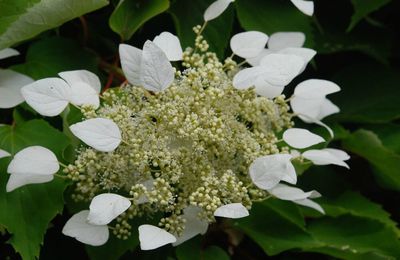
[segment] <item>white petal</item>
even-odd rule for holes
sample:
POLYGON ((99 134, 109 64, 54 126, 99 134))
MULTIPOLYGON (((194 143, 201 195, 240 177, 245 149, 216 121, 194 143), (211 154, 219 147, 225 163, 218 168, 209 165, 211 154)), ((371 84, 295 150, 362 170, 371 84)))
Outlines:
POLYGON ((237 89, 246 89, 252 86, 255 86, 255 83, 258 77, 259 77, 265 73, 265 69, 264 68, 260 66, 255 66, 257 67, 247 68, 240 71, 234 76, 233 81, 233 86, 237 89))
POLYGON ((32 146, 24 149, 18 152, 14 157, 10 163, 7 170, 8 174, 14 174, 37 175, 51 175, 57 172, 60 168, 59 163, 54 153, 48 149, 40 146, 32 146))
POLYGON ((109 237, 109 231, 107 225, 93 225, 88 223, 87 218, 90 210, 84 210, 72 216, 67 222, 63 228, 62 233, 67 236, 73 237, 79 241, 86 244, 94 246, 100 246, 106 243, 109 237))
POLYGON ((340 112, 340 111, 339 107, 338 107, 329 100, 328 99, 324 99, 320 107, 320 109, 319 113, 317 117, 318 120, 320 120, 330 115, 340 112))
POLYGON ((1 50, 0 51, 0 59, 4 59, 9 57, 16 56, 20 54, 17 50, 10 48, 6 48, 1 50))
POLYGON ((281 50, 277 52, 283 54, 288 54, 297 56, 303 59, 303 60, 305 64, 302 70, 304 70, 306 66, 313 58, 316 54, 317 53, 315 50, 307 48, 294 47, 290 47, 281 50))
POLYGON ((282 184, 278 184, 273 188, 268 190, 269 193, 278 198, 282 200, 287 200, 291 201, 298 200, 302 200, 311 197, 315 198, 320 196, 320 194, 316 191, 312 190, 314 191, 305 192, 302 190, 298 188, 289 186, 282 184))
POLYGON ((119 145, 121 141, 121 133, 119 128, 112 120, 103 118, 94 118, 70 126, 70 130, 71 130, 73 134, 85 143, 95 149, 99 151, 106 152, 110 152, 115 150, 119 145))
POLYGON ((281 86, 285 86, 291 82, 301 71, 305 64, 302 58, 294 55, 276 54, 271 54, 264 57, 260 62, 261 66, 265 69, 265 73, 262 75, 263 79, 273 85, 281 86))
POLYGON ((257 31, 248 31, 246 32, 238 33, 231 38, 230 42, 230 46, 234 54, 240 57, 244 58, 248 58, 255 57, 263 51, 268 40, 268 36, 264 33, 257 31))
POLYGON ((325 148, 321 150, 326 151, 327 151, 332 154, 340 160, 345 161, 350 159, 350 155, 345 152, 345 151, 333 148, 325 148))
POLYGON ((290 103, 291 107, 294 113, 300 115, 304 115, 305 117, 300 119, 306 122, 310 123, 319 119, 317 119, 321 113, 321 108, 325 98, 324 97, 320 98, 306 98, 299 96, 295 95, 291 97, 290 103))
POLYGON ((158 248, 167 244, 176 242, 176 237, 171 234, 163 229, 159 228, 155 226, 144 224, 146 225, 143 225, 139 226, 138 231, 139 229, 139 237, 141 250, 150 250, 158 248))
POLYGON ((332 164, 345 167, 345 168, 349 168, 349 167, 344 161, 340 159, 330 152, 325 150, 308 150, 302 154, 303 157, 313 162, 313 164, 318 165, 327 165, 332 164))
POLYGON ((92 200, 89 207, 90 211, 88 217, 88 223, 96 225, 106 225, 110 223, 114 219, 127 210, 131 205, 130 200, 124 197, 117 194, 105 193, 95 196, 92 200))
POLYGON ((34 82, 28 85, 23 87, 21 90, 22 95, 25 99, 28 104, 39 113, 44 116, 56 116, 60 114, 67 106, 71 97, 71 89, 69 85, 63 80, 58 78, 46 78, 34 82))
POLYGON ((321 137, 309 131, 309 130, 297 128, 291 128, 286 130, 283 134, 283 139, 286 143, 292 147, 300 149, 306 148, 311 146, 326 141, 321 137))
POLYGON ((270 38, 268 42, 268 48, 274 51, 276 51, 291 47, 302 47, 305 41, 305 34, 301 32, 278 32, 271 35, 270 34, 270 38))
POLYGON ((311 79, 304 81, 297 85, 294 92, 294 95, 297 96, 304 98, 310 98, 308 99, 315 98, 322 98, 329 94, 331 94, 340 91, 340 87, 336 84, 330 81, 317 79, 311 79))
POLYGON ((11 154, 4 150, 0 149, 0 159, 3 158, 11 156, 11 154))
POLYGON ((25 173, 20 173, 18 174, 11 174, 7 183, 6 188, 6 192, 10 192, 18 188, 28 184, 33 184, 44 183, 52 181, 54 177, 53 175, 32 175, 29 173, 23 174, 25 173))
POLYGON ((206 9, 206 10, 203 16, 203 17, 205 21, 209 21, 214 19, 221 15, 227 8, 231 2, 234 2, 234 0, 218 0, 214 2, 206 9))
POLYGON ((314 12, 314 3, 313 1, 295 0, 291 0, 291 1, 300 11, 309 16, 312 16, 314 12))
POLYGON ((232 203, 230 204, 224 205, 216 209, 215 213, 214 211, 214 216, 221 217, 230 218, 234 219, 241 218, 249 216, 249 213, 247 209, 240 203, 232 203))
POLYGON ((177 236, 177 241, 172 246, 176 246, 190 239, 199 234, 205 234, 208 228, 208 222, 205 220, 199 219, 199 213, 203 210, 200 208, 192 205, 185 208, 182 217, 185 221, 185 228, 182 233, 181 236, 177 236))
POLYGON ((298 200, 292 201, 295 203, 304 206, 312 208, 322 213, 323 214, 325 214, 325 212, 321 206, 317 203, 309 199, 304 199, 302 200, 298 200))
POLYGON ((292 155, 286 154, 276 154, 272 155, 269 155, 257 158, 249 167, 249 173, 252 180, 255 185, 260 188, 266 190, 271 188, 277 185, 283 179, 288 182, 294 184, 297 182, 297 176, 294 167, 290 161, 292 155))
POLYGON ((157 46, 163 50, 167 57, 170 61, 177 61, 182 60, 183 54, 182 48, 179 40, 178 37, 168 32, 162 32, 161 34, 155 37, 153 41, 157 46))
POLYGON ((174 79, 174 70, 172 66, 164 52, 157 45, 150 41, 146 41, 143 48, 142 64, 140 74, 140 78, 143 84, 143 87, 151 91, 156 91, 154 92, 162 91, 169 87, 172 83, 174 79))
POLYGON ((14 71, 10 70, 0 70, 0 108, 9 108, 14 107, 18 105, 24 101, 24 99, 21 93, 21 88, 35 81, 29 77, 14 71))
POLYGON ((142 50, 139 49, 135 47, 125 44, 120 44, 119 47, 119 53, 121 62, 121 66, 125 76, 129 82, 133 85, 137 86, 141 86, 142 84, 140 77, 141 66, 142 58, 142 50))
POLYGON ((282 94, 283 90, 284 90, 284 86, 277 86, 273 85, 266 81, 265 80, 263 77, 259 77, 255 82, 255 90, 258 95, 270 98, 274 98, 282 94))
POLYGON ((246 59, 247 63, 248 63, 253 66, 259 66, 262 59, 263 58, 267 55, 268 55, 274 52, 268 49, 264 48, 257 56, 249 58, 246 59))
POLYGON ((91 105, 98 109, 100 103, 99 100, 99 95, 101 88, 101 84, 99 78, 93 73, 89 71, 85 70, 78 70, 74 71, 70 71, 62 72, 57 75, 64 79, 71 88, 71 103, 78 106, 83 105, 91 105))

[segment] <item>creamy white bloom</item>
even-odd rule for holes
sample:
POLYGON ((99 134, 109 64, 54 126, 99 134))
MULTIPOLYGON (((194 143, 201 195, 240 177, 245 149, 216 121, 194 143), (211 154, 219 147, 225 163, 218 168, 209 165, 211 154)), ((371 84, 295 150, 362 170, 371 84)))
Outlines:
POLYGON ((233 36, 230 41, 230 47, 234 54, 240 57, 245 58, 250 58, 255 57, 260 54, 263 50, 268 40, 268 36, 264 33, 257 31, 249 31, 245 32, 239 33, 233 36))
POLYGON ((152 225, 145 224, 138 227, 139 234, 140 248, 143 250, 150 250, 158 248, 167 244, 173 243, 176 242, 176 237, 171 234, 163 229, 157 227, 152 225))
POLYGON ((292 155, 287 154, 276 154, 272 155, 263 156, 258 158, 250 165, 249 170, 250 177, 255 185, 261 189, 267 190, 272 188, 278 184, 282 180, 292 184, 296 184, 297 180, 297 175, 294 167, 291 162, 292 155))
POLYGON ((291 0, 291 1, 300 11, 309 16, 312 16, 314 12, 314 3, 313 1, 297 0, 291 0))
POLYGON ((292 147, 300 149, 306 148, 311 146, 325 141, 322 137, 313 133, 306 129, 295 128, 291 128, 286 130, 283 134, 283 139, 286 143, 292 147))
POLYGON ((90 224, 99 225, 106 225, 108 224, 117 217, 128 209, 131 205, 130 200, 120 195, 116 194, 109 193, 106 193, 95 196, 92 200, 89 207, 90 211, 87 219, 90 224))
POLYGON ((79 106, 84 105, 91 105, 98 109, 100 103, 99 98, 99 94, 101 90, 101 83, 98 77, 93 73, 89 71, 85 70, 77 70, 73 71, 67 71, 59 73, 58 75, 67 82, 71 89, 71 93, 70 102, 75 105, 79 106))
POLYGON ((174 35, 169 32, 162 32, 160 35, 156 36, 153 40, 154 44, 155 44, 166 54, 167 58, 171 61, 177 61, 182 60, 183 56, 183 53, 181 45, 178 37, 174 35))
POLYGON ((228 7, 230 3, 234 2, 234 0, 218 0, 214 2, 213 2, 206 10, 203 16, 204 20, 206 22, 214 19, 221 15, 228 7))
POLYGON ((321 194, 314 190, 313 191, 305 192, 302 190, 298 188, 282 184, 278 184, 273 188, 268 190, 269 193, 279 199, 284 200, 292 201, 292 202, 305 206, 313 208, 322 213, 324 213, 324 211, 321 207, 321 206, 314 202, 309 199, 312 198, 317 198, 321 196, 321 194))
POLYGON ((42 183, 50 181, 53 179, 53 175, 58 171, 60 167, 57 159, 53 152, 46 148, 39 146, 32 146, 24 149, 18 152, 14 157, 8 166, 7 172, 10 174, 6 189, 8 192, 12 191, 17 188, 23 186, 27 184, 38 183, 42 183))
POLYGON ((103 118, 95 118, 93 119, 89 119, 79 123, 70 126, 70 129, 73 134, 85 143, 91 147, 99 151, 106 152, 112 152, 118 147, 122 140, 121 133, 119 128, 112 120, 103 118))
POLYGON ((64 80, 57 78, 46 78, 34 82, 23 87, 21 90, 22 95, 30 106, 39 113, 44 116, 56 116, 60 114, 67 106, 71 98, 71 88, 64 80))
POLYGON ((206 220, 202 219, 199 218, 199 214, 202 210, 201 208, 194 206, 190 205, 183 210, 184 214, 183 213, 182 217, 185 221, 185 227, 181 235, 180 236, 176 236, 176 242, 172 244, 174 245, 172 246, 176 246, 190 239, 199 234, 205 234, 208 228, 208 223, 206 220))
POLYGON ((100 246, 106 243, 109 237, 109 228, 105 225, 93 225, 88 223, 87 219, 89 214, 89 210, 83 210, 76 214, 71 217, 67 222, 63 228, 62 232, 64 235, 72 237, 81 242, 89 245, 96 246, 100 246))
POLYGON ((214 216, 220 217, 231 218, 233 219, 242 218, 250 215, 247 209, 240 203, 230 203, 232 204, 228 204, 218 207, 214 213, 214 216))
POLYGON ((20 73, 9 70, 0 70, 0 108, 10 108, 14 107, 18 105, 24 101, 24 99, 21 93, 21 88, 33 82, 33 79, 27 76, 20 73))
POLYGON ((6 48, 1 50, 0 51, 0 59, 4 59, 9 57, 16 56, 20 54, 17 50, 10 48, 6 48))
POLYGON ((331 164, 341 166, 347 168, 349 168, 348 164, 343 161, 349 159, 349 157, 342 153, 338 151, 333 151, 329 149, 328 150, 324 149, 321 150, 309 150, 303 153, 302 156, 307 159, 313 162, 313 164, 318 165, 327 165, 331 164))

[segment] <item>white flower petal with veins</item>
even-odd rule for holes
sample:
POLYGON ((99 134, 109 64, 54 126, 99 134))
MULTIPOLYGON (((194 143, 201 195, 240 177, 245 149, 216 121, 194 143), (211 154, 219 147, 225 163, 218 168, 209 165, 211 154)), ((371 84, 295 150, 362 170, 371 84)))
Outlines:
POLYGON ((295 48, 302 47, 305 41, 305 34, 301 32, 278 32, 271 35, 270 36, 268 43, 268 48, 273 51, 278 51, 287 48, 293 47, 295 48))
POLYGON ((44 116, 56 116, 60 114, 67 106, 71 97, 71 88, 64 80, 57 78, 46 78, 34 82, 28 85, 24 86, 21 90, 22 95, 30 106, 39 113, 44 116))
POLYGON ((1 50, 0 51, 0 59, 4 59, 9 57, 16 56, 20 54, 17 50, 10 48, 6 48, 1 50))
POLYGON ((240 203, 230 203, 232 204, 228 204, 218 207, 214 213, 214 216, 221 217, 230 218, 234 219, 241 218, 249 216, 249 213, 247 209, 240 203))
POLYGON ((157 46, 163 50, 167 57, 170 61, 177 61, 182 60, 183 56, 183 53, 181 45, 178 37, 168 32, 162 32, 161 34, 155 37, 153 41, 157 46))
POLYGON ((141 66, 142 60, 142 50, 138 49, 138 48, 125 44, 120 44, 119 47, 119 53, 121 62, 121 66, 125 76, 129 82, 133 85, 137 86, 141 86, 142 84, 140 77, 141 66))
POLYGON ((72 237, 81 242, 89 245, 96 246, 100 246, 106 243, 109 237, 109 228, 105 225, 92 225, 87 222, 87 218, 90 210, 84 210, 72 216, 67 222, 63 228, 62 232, 64 235, 72 237))
POLYGON ((148 90, 157 92, 162 91, 169 87, 172 83, 174 79, 174 70, 172 66, 164 52, 157 45, 152 42, 148 40, 144 43, 140 74, 140 78, 144 88, 148 90))
POLYGON ((113 151, 118 147, 122 140, 121 133, 119 128, 112 120, 103 118, 93 118, 70 126, 70 129, 73 134, 85 143, 95 149, 99 151, 105 152, 109 152, 113 151))
POLYGON ((274 154, 260 157, 255 160, 249 167, 249 173, 252 180, 255 185, 261 189, 267 190, 272 188, 278 184, 282 180, 294 184, 297 182, 297 176, 293 165, 290 160, 292 156, 288 154, 274 154))
POLYGON ((199 214, 202 210, 201 208, 194 206, 190 205, 184 209, 184 213, 182 216, 183 219, 185 219, 185 227, 181 235, 182 236, 177 236, 177 241, 172 246, 176 246, 190 239, 199 234, 205 234, 208 228, 208 223, 206 220, 202 219, 199 218, 199 214))
POLYGON ((325 141, 323 138, 309 131, 309 130, 297 128, 291 128, 286 130, 283 134, 283 139, 289 146, 300 149, 306 148, 311 146, 325 141))
POLYGON ((71 103, 78 106, 85 105, 92 105, 96 108, 98 108, 100 103, 99 99, 99 95, 101 88, 101 84, 99 78, 93 73, 89 71, 85 70, 77 70, 71 71, 62 72, 58 74, 62 79, 64 79, 71 88, 71 103))
POLYGON ((313 162, 313 164, 318 165, 327 165, 332 164, 344 167, 349 169, 349 167, 339 156, 338 158, 336 154, 329 151, 323 150, 308 150, 302 154, 303 157, 313 162))
POLYGON ((206 9, 206 10, 203 16, 204 20, 206 22, 214 19, 221 15, 228 7, 231 2, 234 2, 234 0, 218 0, 214 2, 206 9))
POLYGON ((95 196, 92 200, 89 207, 90 211, 88 217, 88 223, 96 225, 106 225, 110 223, 114 219, 127 210, 131 205, 130 200, 120 195, 116 194, 109 193, 106 193, 95 196))
POLYGON ((240 57, 245 58, 250 58, 255 57, 261 53, 265 47, 268 40, 268 36, 264 33, 256 31, 248 31, 246 32, 238 33, 231 38, 230 42, 230 46, 233 53, 240 57))
POLYGON ((11 70, 0 70, 0 108, 10 108, 14 107, 18 105, 24 101, 24 99, 21 93, 21 88, 35 81, 32 78, 11 70))
POLYGON ((314 3, 313 1, 297 0, 291 0, 291 1, 300 11, 309 16, 312 16, 314 12, 314 3))
POLYGON ((141 250, 150 250, 158 248, 167 244, 176 242, 176 237, 171 234, 163 229, 157 227, 152 225, 148 225, 147 224, 139 226, 138 231, 139 229, 139 236, 140 246, 141 250))

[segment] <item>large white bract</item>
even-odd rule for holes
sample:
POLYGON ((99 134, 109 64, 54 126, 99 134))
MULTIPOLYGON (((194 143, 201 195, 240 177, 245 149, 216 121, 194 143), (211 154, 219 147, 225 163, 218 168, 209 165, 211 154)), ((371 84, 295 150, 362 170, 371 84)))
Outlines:
POLYGON ((21 88, 33 82, 34 80, 27 76, 20 73, 9 70, 0 70, 0 108, 11 108, 16 106, 22 103, 24 99, 21 93, 21 88))
POLYGON ((218 1, 213 2, 206 10, 203 16, 205 22, 206 21, 207 22, 216 18, 222 14, 228 7, 230 3, 234 2, 234 0, 216 0, 218 1))
POLYGON ((214 212, 214 216, 221 217, 230 218, 234 219, 241 218, 248 216, 249 214, 248 210, 240 203, 230 203, 232 204, 227 204, 220 207, 214 212))
POLYGON ((147 225, 142 225, 138 227, 139 234, 140 248, 143 250, 151 250, 165 245, 168 244, 176 242, 176 237, 171 234, 163 229, 157 227, 152 225, 149 225, 145 224, 147 225))
POLYGON ((88 223, 96 225, 106 225, 110 223, 114 219, 127 210, 131 205, 130 200, 120 195, 116 194, 109 193, 106 193, 95 196, 92 200, 89 207, 90 211, 88 217, 88 223))

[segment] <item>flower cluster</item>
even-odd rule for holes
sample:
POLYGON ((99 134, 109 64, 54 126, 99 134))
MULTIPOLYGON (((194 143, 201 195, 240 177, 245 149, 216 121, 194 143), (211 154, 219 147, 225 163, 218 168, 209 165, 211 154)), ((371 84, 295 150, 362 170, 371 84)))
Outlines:
MULTIPOLYGON (((97 246, 107 242, 110 229, 118 238, 127 239, 131 234, 131 219, 140 216, 151 218, 160 216, 158 226, 146 224, 139 227, 140 246, 145 251, 171 243, 177 245, 199 234, 204 234, 210 224, 220 217, 239 218, 248 216, 253 202, 272 198, 287 200, 325 212, 313 199, 321 195, 315 191, 306 192, 296 187, 297 175, 292 162, 307 160, 317 165, 333 164, 348 167, 345 161, 350 159, 345 152, 334 149, 306 149, 314 145, 325 142, 323 138, 305 129, 293 128, 293 118, 297 117, 305 122, 318 124, 333 132, 320 120, 340 110, 325 96, 341 90, 335 83, 317 79, 306 80, 296 87, 293 96, 287 99, 282 93, 286 85, 302 72, 316 53, 312 49, 303 48, 304 35, 298 32, 276 33, 270 36, 256 31, 235 34, 229 42, 233 55, 221 62, 213 52, 208 52, 208 44, 201 35, 207 23, 221 14, 232 0, 217 0, 204 13, 205 25, 193 27, 196 37, 194 46, 183 51, 178 38, 171 33, 163 32, 152 41, 146 41, 142 50, 122 43, 119 49, 122 68, 128 81, 121 86, 108 90, 99 97, 101 83, 95 74, 83 70, 58 73, 61 78, 47 78, 22 86, 21 93, 24 100, 39 113, 45 116, 57 116, 71 104, 79 108, 84 116, 84 121, 70 126, 70 131, 85 144, 78 149, 75 163, 68 165, 61 164, 50 150, 40 146, 27 147, 14 156, 8 168, 10 176, 7 185, 8 192, 27 184, 50 182, 62 165, 64 174, 75 183, 74 199, 90 202, 89 208, 74 215, 64 226, 63 233, 84 243, 97 246), (180 68, 172 66, 171 61, 182 61, 180 68), (235 56, 243 61, 237 64, 235 56)), ((313 14, 309 2, 292 0, 294 4, 305 13, 313 14)), ((0 149, 0 158, 12 155, 0 149)))

